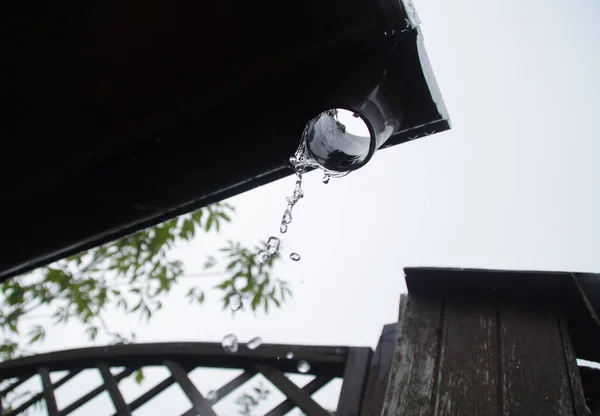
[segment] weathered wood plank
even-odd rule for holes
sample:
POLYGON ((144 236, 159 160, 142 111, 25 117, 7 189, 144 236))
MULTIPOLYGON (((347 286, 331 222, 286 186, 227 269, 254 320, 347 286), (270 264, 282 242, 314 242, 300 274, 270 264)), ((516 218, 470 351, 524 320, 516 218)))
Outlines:
POLYGON ((500 322, 500 340, 502 348, 501 365, 501 374, 503 386, 502 408, 505 416, 526 416, 573 415, 574 413, 563 349, 556 310, 551 305, 532 304, 534 305, 501 305, 499 310, 500 322))
POLYGON ((367 375, 370 365, 372 354, 371 348, 359 347, 351 347, 344 373, 342 389, 341 390, 336 415, 343 416, 358 416, 359 414, 367 379, 367 375))
POLYGON ((575 416, 589 416, 588 408, 587 407, 581 379, 577 365, 577 361, 572 339, 564 312, 559 310, 559 328, 561 335, 566 366, 569 378, 568 379, 575 412, 575 416))
POLYGON ((435 403, 434 415, 455 416, 472 415, 501 416, 498 408, 497 351, 497 316, 495 307, 481 303, 459 302, 452 300, 447 300, 444 309, 443 345, 440 350, 441 354, 435 403))
POLYGON ((420 297, 402 295, 401 299, 400 316, 398 324, 398 340, 390 376, 389 384, 383 411, 384 416, 408 415, 415 416, 428 416, 432 415, 433 398, 435 397, 435 383, 437 371, 442 322, 442 301, 435 299, 427 299, 420 297))
POLYGON ((394 356, 397 339, 397 324, 389 324, 384 326, 372 359, 360 415, 363 416, 380 416, 383 408, 383 404, 388 385, 390 371, 394 356))

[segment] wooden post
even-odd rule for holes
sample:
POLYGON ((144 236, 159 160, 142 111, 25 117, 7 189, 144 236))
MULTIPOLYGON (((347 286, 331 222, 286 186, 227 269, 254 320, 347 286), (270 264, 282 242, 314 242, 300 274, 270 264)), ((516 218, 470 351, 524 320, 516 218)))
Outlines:
POLYGON ((532 416, 565 415, 588 416, 572 344, 564 319, 563 306, 559 300, 565 289, 565 281, 560 278, 536 275, 528 281, 528 274, 507 276, 478 271, 408 269, 407 274, 408 296, 403 296, 397 330, 398 338, 382 415, 387 416, 397 415, 426 416, 458 415, 532 416))

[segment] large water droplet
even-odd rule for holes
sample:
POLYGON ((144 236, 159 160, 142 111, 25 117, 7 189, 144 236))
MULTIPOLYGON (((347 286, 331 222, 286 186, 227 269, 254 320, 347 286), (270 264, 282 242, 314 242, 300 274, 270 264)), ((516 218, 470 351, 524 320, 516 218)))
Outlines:
POLYGON ((234 312, 242 308, 243 304, 242 299, 242 297, 240 293, 234 290, 228 294, 228 298, 230 307, 230 309, 234 312))
POLYGON ((228 334, 228 335, 224 337, 221 344, 223 348, 227 353, 234 354, 238 351, 238 342, 237 337, 233 334, 228 334))
POLYGON ((296 254, 295 252, 290 254, 290 259, 294 261, 298 261, 302 258, 301 257, 297 252, 296 254))
POLYGON ((210 391, 209 391, 206 397, 207 400, 212 404, 214 404, 217 400, 217 392, 213 390, 212 390, 210 391))
POLYGON ((259 337, 255 337, 247 343, 247 347, 249 350, 253 350, 259 347, 262 343, 262 339, 259 337))
POLYGON ((302 360, 297 363, 297 368, 300 373, 306 373, 311 370, 309 369, 311 368, 309 363, 307 361, 303 360, 302 360))
POLYGON ((278 238, 274 236, 272 236, 268 239, 267 244, 267 246, 270 247, 279 247, 281 240, 278 238))
POLYGON ((292 359, 294 356, 293 352, 289 352, 286 354, 286 358, 288 359, 292 359))

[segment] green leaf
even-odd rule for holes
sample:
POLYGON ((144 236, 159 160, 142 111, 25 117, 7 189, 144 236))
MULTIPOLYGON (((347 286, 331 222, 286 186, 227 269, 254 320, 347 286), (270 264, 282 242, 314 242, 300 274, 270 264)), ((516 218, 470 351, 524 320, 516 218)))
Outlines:
POLYGON ((194 223, 192 219, 185 219, 183 222, 179 235, 182 239, 187 240, 195 235, 195 228, 194 223))
POLYGON ((217 260, 213 256, 209 256, 206 260, 204 264, 204 268, 207 269, 209 269, 213 267, 217 264, 217 260))
POLYGON ((261 293, 259 292, 254 295, 254 296, 251 303, 251 308, 254 312, 261 300, 261 293))
POLYGON ((231 218, 224 213, 223 212, 219 212, 218 215, 223 219, 228 222, 232 221, 231 220, 231 218))
POLYGON ((205 226, 205 231, 209 232, 212 226, 214 221, 214 217, 211 212, 205 226))
POLYGON ((86 329, 86 333, 87 333, 90 340, 92 340, 92 341, 96 339, 98 334, 99 328, 95 326, 90 326, 86 329))
POLYGON ((135 380, 137 384, 142 384, 140 383, 144 380, 145 376, 142 368, 141 368, 135 371, 135 380))
POLYGON ((40 325, 37 325, 31 329, 28 334, 31 337, 29 341, 29 344, 34 344, 32 343, 38 342, 44 339, 45 335, 45 329, 40 325))

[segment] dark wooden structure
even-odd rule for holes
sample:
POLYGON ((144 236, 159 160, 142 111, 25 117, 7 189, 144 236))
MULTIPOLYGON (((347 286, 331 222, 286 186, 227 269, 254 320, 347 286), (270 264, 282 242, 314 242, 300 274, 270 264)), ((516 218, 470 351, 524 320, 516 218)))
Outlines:
POLYGON ((377 416, 405 415, 418 416, 466 415, 527 416, 546 415, 569 416, 598 416, 600 412, 600 370, 577 366, 576 357, 598 362, 600 326, 595 323, 595 308, 589 297, 600 284, 600 275, 589 274, 410 268, 405 270, 409 294, 402 296, 398 323, 384 326, 375 352, 363 347, 300 346, 267 344, 250 351, 243 343, 236 354, 226 353, 218 343, 171 343, 109 346, 57 352, 0 363, 0 378, 13 381, 0 392, 3 397, 37 374, 44 385, 44 390, 5 416, 12 416, 44 398, 49 415, 67 415, 105 390, 109 392, 116 414, 128 415, 173 384, 179 384, 193 406, 184 415, 215 415, 211 406, 186 375, 197 367, 230 368, 244 369, 244 373, 217 390, 217 402, 260 372, 288 397, 266 415, 284 415, 297 407, 310 416, 327 414, 310 396, 335 377, 344 378, 336 415, 377 416), (166 366, 171 375, 131 402, 124 402, 118 383, 139 368, 147 366, 166 366), (63 409, 57 408, 53 392, 84 369, 98 369, 104 380, 104 385, 92 390, 63 409), (297 362, 307 360, 315 379, 303 388, 296 387, 284 374, 298 372, 297 362), (55 383, 50 382, 49 373, 65 370, 70 372, 55 383), (126 367, 114 376, 110 367, 126 367), (292 359, 285 358, 290 351, 294 354, 292 359))
POLYGON ((0 281, 39 266, 288 175, 288 158, 296 149, 306 122, 322 111, 345 102, 347 97, 362 97, 376 86, 390 60, 403 63, 392 93, 401 103, 402 128, 385 145, 398 144, 449 128, 449 118, 426 55, 416 15, 409 0, 303 0, 293 4, 272 0, 257 4, 241 0, 189 2, 135 0, 125 3, 115 0, 77 2, 64 0, 42 3, 34 0, 1 3, 0 8, 2 54, 0 96, 4 109, 0 132, 0 215, 2 219, 0 281))
MULTIPOLYGON (((569 415, 586 416, 600 411, 596 394, 600 377, 600 370, 585 369, 582 379, 575 358, 597 359, 600 345, 594 341, 600 332, 600 326, 594 327, 594 311, 581 291, 578 274, 570 273, 511 272, 471 270, 425 269, 406 269, 409 294, 401 300, 397 345, 384 407, 383 415, 528 415, 569 415), (582 327, 591 331, 587 335, 581 332, 582 327)), ((586 274, 588 288, 600 285, 600 276, 586 274)))
POLYGON ((243 343, 235 354, 226 353, 219 343, 173 343, 118 345, 56 352, 19 359, 0 364, 0 378, 13 381, 0 392, 3 397, 36 375, 42 379, 43 391, 29 399, 11 412, 6 412, 1 416, 16 416, 43 398, 49 416, 68 415, 106 390, 113 403, 115 416, 127 416, 174 384, 178 384, 189 400, 192 407, 181 416, 207 416, 216 415, 211 406, 242 386, 260 372, 288 398, 265 414, 270 416, 283 415, 297 407, 308 415, 325 416, 330 414, 310 397, 335 378, 342 378, 343 382, 337 411, 337 415, 358 415, 373 350, 367 347, 327 347, 265 344, 254 350, 249 350, 243 343), (119 382, 133 374, 136 369, 150 366, 165 366, 171 375, 145 392, 129 403, 125 401, 119 387, 119 382), (54 395, 54 391, 86 369, 98 369, 104 381, 103 385, 88 392, 64 408, 58 409, 54 395), (197 367, 227 368, 242 369, 243 373, 215 391, 216 397, 209 400, 203 396, 187 375, 197 367), (310 362, 308 374, 317 376, 301 389, 286 377, 285 373, 299 373, 298 364, 302 360, 310 362), (69 373, 53 384, 50 380, 50 372, 65 371, 69 373), (110 371, 111 367, 125 367, 117 375, 110 371), (294 356, 288 360, 287 356, 291 351, 294 356))

